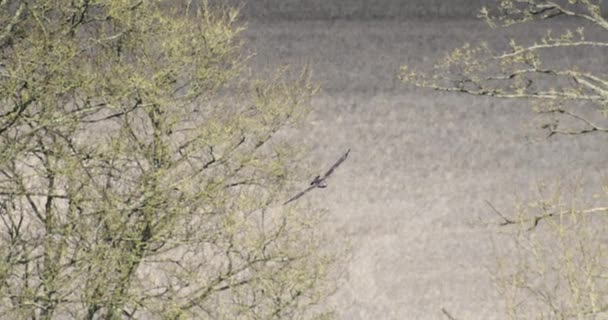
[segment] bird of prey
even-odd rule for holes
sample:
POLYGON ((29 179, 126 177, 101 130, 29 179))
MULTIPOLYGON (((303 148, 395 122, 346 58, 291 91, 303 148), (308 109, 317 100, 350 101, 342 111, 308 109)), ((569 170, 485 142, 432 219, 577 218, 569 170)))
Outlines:
POLYGON ((318 188, 326 188, 327 186, 326 180, 334 171, 334 170, 344 162, 348 156, 351 150, 349 148, 346 153, 334 164, 331 167, 323 176, 318 175, 311 181, 309 186, 304 190, 300 192, 285 202, 283 205, 287 204, 298 199, 313 189, 318 188))

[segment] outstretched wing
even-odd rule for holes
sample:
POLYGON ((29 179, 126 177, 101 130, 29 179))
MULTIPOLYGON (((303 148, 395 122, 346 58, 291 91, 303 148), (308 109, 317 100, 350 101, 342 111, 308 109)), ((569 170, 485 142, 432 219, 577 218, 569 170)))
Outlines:
POLYGON ((321 179, 324 179, 330 176, 337 167, 341 165, 341 163, 345 161, 349 154, 351 150, 352 149, 348 149, 347 151, 334 165, 325 173, 321 179))
POLYGON ((308 192, 316 187, 316 185, 311 185, 306 189, 297 194, 288 200, 284 203, 282 204, 285 205, 289 203, 298 199, 308 192))

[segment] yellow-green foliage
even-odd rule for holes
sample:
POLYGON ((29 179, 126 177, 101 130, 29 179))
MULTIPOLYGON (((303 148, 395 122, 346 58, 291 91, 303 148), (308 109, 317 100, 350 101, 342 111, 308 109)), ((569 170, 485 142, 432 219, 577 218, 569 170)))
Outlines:
MULTIPOLYGON (((608 32, 608 21, 601 13, 601 1, 573 0, 552 1, 546 0, 499 0, 492 9, 483 8, 479 15, 492 27, 528 24, 522 40, 512 39, 503 45, 507 51, 495 51, 485 41, 477 45, 466 44, 448 53, 429 71, 418 71, 403 65, 401 74, 403 82, 416 86, 438 90, 504 98, 534 99, 542 113, 552 116, 554 120, 541 127, 549 131, 549 136, 556 134, 576 135, 593 133, 608 134, 608 127, 599 125, 597 120, 578 112, 577 107, 583 105, 596 107, 598 111, 606 113, 608 109, 608 83, 603 62, 608 44, 605 39, 608 32), (538 20, 549 20, 566 16, 567 25, 574 28, 558 32, 547 31, 537 38, 539 24, 534 24, 538 20), (564 127, 558 121, 563 118, 577 126, 572 128, 564 127), (575 56, 564 59, 574 52, 575 56), (586 33, 585 28, 593 30, 586 33)), ((513 251, 499 251, 497 270, 492 271, 501 294, 505 299, 508 319, 605 319, 608 311, 608 300, 606 230, 606 206, 590 207, 589 203, 580 201, 570 192, 558 192, 550 199, 542 199, 531 206, 522 206, 518 218, 502 217, 502 224, 519 227, 508 236, 514 241, 513 251)), ((605 199, 606 189, 598 197, 605 199)), ((555 27, 564 26, 556 22, 555 27)))
POLYGON ((606 241, 606 218, 607 206, 581 210, 586 205, 573 196, 568 200, 576 191, 565 192, 559 188, 552 190, 553 194, 547 194, 551 189, 544 186, 539 188, 541 200, 518 208, 518 218, 515 224, 517 228, 510 230, 509 236, 514 240, 515 248, 511 253, 503 248, 497 252, 497 267, 492 274, 498 289, 504 299, 508 319, 592 319, 601 318, 606 312, 608 305, 607 259, 608 247, 606 241))
POLYGON ((276 133, 300 120, 307 112, 306 105, 315 88, 309 84, 306 73, 290 81, 284 69, 268 80, 252 79, 244 70, 247 60, 241 56, 237 10, 200 1, 66 0, 16 1, 0 0, 0 227, 0 318, 74 318, 209 319, 307 317, 307 307, 317 303, 333 288, 328 276, 333 256, 321 250, 320 215, 313 211, 288 211, 279 205, 285 200, 284 187, 294 173, 293 148, 276 133))
POLYGON ((528 23, 529 30, 537 31, 538 26, 532 24, 537 20, 548 20, 563 16, 570 16, 579 21, 574 30, 568 29, 561 32, 553 32, 549 29, 546 34, 536 39, 532 36, 526 37, 520 42, 512 38, 508 44, 508 50, 501 52, 494 51, 484 41, 477 45, 467 44, 448 53, 443 60, 439 61, 431 72, 416 71, 407 66, 402 67, 401 78, 405 83, 439 90, 505 98, 529 98, 549 100, 554 104, 564 101, 585 101, 595 104, 603 111, 608 110, 608 80, 600 70, 589 67, 601 60, 601 57, 583 56, 591 52, 598 52, 602 57, 608 46, 608 42, 602 40, 608 29, 608 20, 601 15, 601 6, 594 1, 552 1, 540 0, 520 1, 505 0, 499 2, 495 9, 482 8, 479 15, 492 27, 501 26, 506 27, 516 24, 528 23), (577 49, 588 50, 570 65, 559 64, 559 59, 577 49), (592 30, 593 38, 588 40, 585 26, 592 30), (605 51, 590 51, 596 49, 605 51))

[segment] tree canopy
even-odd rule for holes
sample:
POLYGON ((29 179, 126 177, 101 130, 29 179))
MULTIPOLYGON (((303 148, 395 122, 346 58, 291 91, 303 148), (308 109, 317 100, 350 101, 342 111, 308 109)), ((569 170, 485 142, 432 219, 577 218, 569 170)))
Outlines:
POLYGON ((306 114, 308 99, 315 90, 305 73, 294 80, 280 71, 268 79, 250 77, 239 34, 243 28, 235 9, 202 1, 64 0, 0 1, 0 264, 0 317, 39 319, 64 318, 108 319, 257 318, 296 318, 328 315, 322 309, 309 310, 334 287, 328 277, 335 256, 325 251, 323 232, 319 228, 320 212, 281 206, 285 187, 298 171, 294 161, 298 150, 278 134, 281 129, 292 126, 306 114))
MULTIPOLYGON (((508 99, 525 99, 533 101, 537 111, 547 116, 548 121, 541 126, 548 136, 602 134, 608 133, 608 128, 601 125, 601 115, 608 113, 608 79, 606 75, 605 53, 607 48, 608 21, 603 14, 601 1, 581 0, 500 0, 495 6, 481 8, 479 15, 492 28, 526 25, 527 29, 505 44, 495 40, 464 45, 449 52, 429 70, 416 70, 410 66, 402 66, 401 78, 404 83, 434 90, 508 99), (590 115, 581 111, 582 107, 590 107, 598 113, 590 115), (534 38, 539 29, 548 28, 540 38, 534 38)), ((488 202, 491 210, 499 216, 501 227, 514 226, 516 232, 511 233, 515 250, 497 249, 497 265, 490 271, 505 302, 505 311, 509 319, 595 319, 605 317, 608 307, 608 284, 606 280, 606 255, 608 251, 605 239, 607 205, 594 206, 589 203, 590 196, 581 196, 578 186, 571 188, 560 186, 558 181, 552 181, 559 186, 555 188, 539 186, 538 200, 516 205, 513 215, 505 214, 488 202)), ((595 199, 604 199, 607 190, 605 186, 595 199)))

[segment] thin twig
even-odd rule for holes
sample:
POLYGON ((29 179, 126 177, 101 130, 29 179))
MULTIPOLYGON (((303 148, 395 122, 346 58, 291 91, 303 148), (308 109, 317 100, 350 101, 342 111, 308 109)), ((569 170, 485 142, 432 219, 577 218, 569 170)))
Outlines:
POLYGON ((441 310, 444 315, 450 320, 457 320, 456 318, 449 313, 446 309, 442 307, 441 310))
MULTIPOLYGON (((501 217, 504 221, 499 224, 501 226, 516 224, 529 223, 533 223, 527 230, 531 230, 537 227, 541 220, 564 214, 572 212, 572 211, 568 211, 550 212, 540 215, 532 217, 527 219, 513 220, 508 218, 498 210, 487 200, 485 201, 495 213, 501 217)), ((581 214, 589 214, 601 212, 608 212, 608 207, 598 207, 585 210, 575 211, 574 212, 581 214)))
POLYGON ((597 132, 608 132, 608 128, 598 126, 590 121, 581 116, 567 110, 561 108, 551 109, 551 110, 542 111, 539 113, 555 113, 564 114, 571 117, 584 123, 588 128, 579 130, 557 130, 557 125, 544 125, 542 128, 549 129, 550 133, 548 137, 550 137, 555 134, 576 135, 597 132))
POLYGON ((514 221, 509 219, 493 206, 493 204, 487 200, 485 200, 486 204, 498 215, 504 220, 504 221, 500 223, 501 226, 517 223, 514 221))

